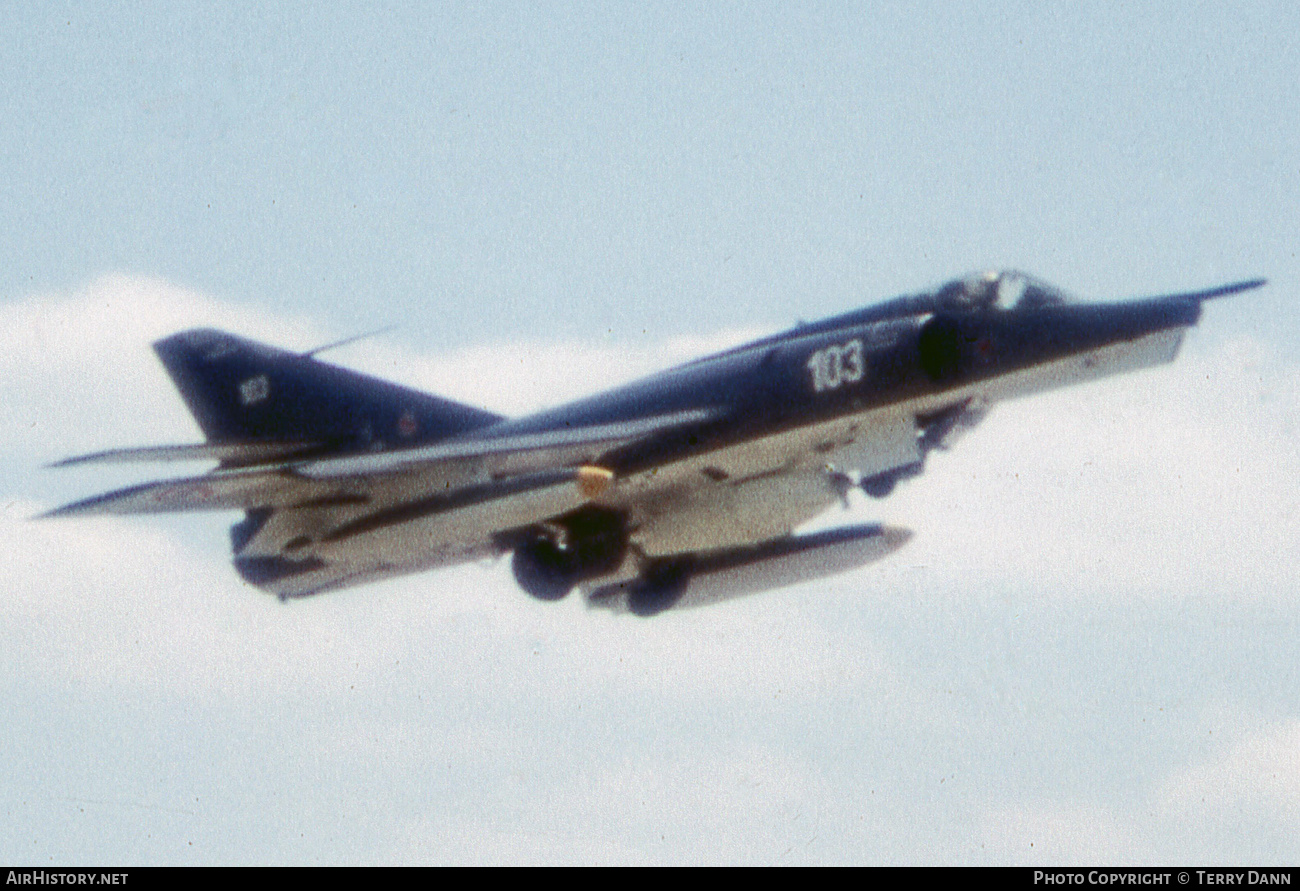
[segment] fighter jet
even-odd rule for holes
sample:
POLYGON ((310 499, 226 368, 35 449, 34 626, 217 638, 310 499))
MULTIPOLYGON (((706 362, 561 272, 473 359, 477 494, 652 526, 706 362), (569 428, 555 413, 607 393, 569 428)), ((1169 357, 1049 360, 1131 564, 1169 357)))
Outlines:
POLYGON ((287 600, 398 575, 510 553, 517 584, 536 599, 558 600, 577 587, 592 605, 647 616, 844 571, 886 556, 909 540, 909 530, 878 524, 851 525, 804 535, 795 531, 859 489, 878 500, 923 471, 930 452, 947 448, 1000 401, 1172 361, 1187 329, 1198 323, 1203 301, 1260 287, 1260 278, 1195 292, 1116 302, 1083 303, 1024 273, 1007 271, 972 276, 769 336, 556 408, 513 419, 328 364, 311 353, 293 353, 212 329, 187 330, 153 345, 207 440, 201 444, 122 449, 68 459, 57 464, 208 459, 218 464, 207 474, 146 483, 70 504, 44 515, 54 517, 206 510, 243 511, 230 533, 235 568, 244 581, 287 600))

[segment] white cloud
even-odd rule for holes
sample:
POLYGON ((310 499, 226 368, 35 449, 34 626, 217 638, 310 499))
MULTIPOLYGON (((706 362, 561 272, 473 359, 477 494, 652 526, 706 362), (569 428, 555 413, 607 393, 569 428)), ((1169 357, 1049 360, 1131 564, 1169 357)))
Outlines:
POLYGON ((531 828, 503 829, 497 822, 457 820, 454 825, 446 821, 422 820, 403 826, 397 831, 390 850, 386 853, 385 862, 406 865, 455 865, 502 866, 506 865, 567 866, 639 865, 655 862, 641 850, 621 839, 604 833, 595 836, 574 833, 566 815, 561 815, 559 827, 553 827, 549 816, 543 825, 531 828))
POLYGON ((1203 763, 1190 767, 1171 779, 1165 797, 1166 806, 1182 816, 1190 811, 1216 813, 1225 820, 1238 819, 1246 812, 1292 826, 1300 832, 1300 718, 1278 722, 1247 734, 1203 763))
POLYGON ((70 294, 44 294, 0 305, 0 380, 5 382, 7 397, 0 406, 0 440, 7 454, 44 460, 111 446, 196 441, 200 435, 150 348, 151 341, 188 327, 213 326, 264 339, 267 331, 289 340, 312 340, 322 336, 310 323, 237 306, 155 279, 105 276, 70 294))
POLYGON ((972 585, 1004 584, 1017 579, 1044 592, 1182 597, 1188 594, 1286 598, 1300 587, 1293 526, 1300 515, 1300 455, 1294 448, 1294 427, 1300 412, 1300 368, 1254 341, 1236 341, 1205 355, 1184 356, 1173 366, 997 406, 987 420, 948 454, 937 456, 925 478, 908 484, 878 512, 918 528, 906 557, 933 567, 964 568, 972 585))
POLYGON ((1300 836, 1300 718, 1264 719, 1231 709, 1220 710, 1202 730, 1215 725, 1219 733, 1186 740, 1189 749, 1206 747, 1218 737, 1227 737, 1207 755, 1197 755, 1168 766, 1163 779, 1146 788, 1127 789, 1104 804, 1030 799, 1017 805, 989 809, 981 818, 976 836, 980 860, 1004 863, 1078 865, 1184 862, 1216 863, 1248 861, 1281 864, 1294 859, 1296 839, 1300 836), (1246 726, 1222 725, 1224 720, 1246 726))
POLYGON ((1103 807, 1030 805, 1014 808, 992 809, 983 815, 972 837, 972 853, 977 861, 1016 865, 1050 864, 1054 866, 1148 863, 1154 862, 1150 852, 1141 841, 1142 833, 1137 822, 1117 815, 1103 807))
POLYGON ((504 566, 456 568, 283 605, 241 582, 220 549, 224 544, 223 524, 127 519, 31 521, 37 505, 16 501, 0 520, 8 596, 0 601, 0 626, 9 672, 42 675, 99 687, 123 683, 189 695, 223 698, 291 691, 322 693, 384 677, 393 665, 437 676, 442 687, 502 692, 503 679, 514 678, 515 692, 523 695, 536 671, 555 679, 542 690, 560 697, 626 691, 673 697, 795 697, 838 689, 884 688, 888 674, 875 647, 809 618, 796 600, 764 599, 717 609, 665 615, 655 622, 585 610, 579 598, 557 605, 533 602, 515 589, 504 566))
MULTIPOLYGON (((77 522, 27 520, 33 505, 19 501, 0 523, 5 542, 6 597, 0 603, 3 625, 5 674, 101 690, 114 687, 178 694, 238 695, 256 689, 298 687, 340 656, 339 628, 317 621, 310 644, 301 639, 302 628, 274 600, 242 584, 227 563, 201 542, 189 542, 164 523, 112 518, 77 522)), ((198 530, 188 530, 220 534, 220 525, 198 530)))
POLYGON ((612 863, 775 864, 789 859, 799 863, 801 848, 817 837, 820 810, 833 791, 806 763, 752 746, 736 753, 690 753, 651 756, 635 761, 616 753, 570 785, 553 787, 525 774, 518 778, 514 812, 505 825, 425 820, 409 825, 400 833, 394 859, 402 862, 503 864, 520 863, 608 864, 612 863))

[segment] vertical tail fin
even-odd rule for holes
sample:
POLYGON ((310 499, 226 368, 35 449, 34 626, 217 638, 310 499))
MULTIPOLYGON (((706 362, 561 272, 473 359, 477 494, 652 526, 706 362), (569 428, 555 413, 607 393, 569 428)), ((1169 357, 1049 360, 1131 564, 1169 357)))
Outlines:
POLYGON ((195 329, 176 334, 154 343, 154 348, 209 442, 218 443, 270 441, 311 443, 339 449, 393 447, 432 441, 501 421, 500 415, 410 389, 284 350, 211 329, 195 329))

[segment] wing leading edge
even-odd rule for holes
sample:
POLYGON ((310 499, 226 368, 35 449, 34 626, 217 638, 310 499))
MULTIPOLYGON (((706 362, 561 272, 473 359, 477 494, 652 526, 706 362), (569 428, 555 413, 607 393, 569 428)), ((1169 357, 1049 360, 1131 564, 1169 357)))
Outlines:
MULTIPOLYGON (((369 490, 381 481, 397 481, 405 489, 419 488, 415 479, 469 478, 456 489, 479 483, 484 476, 497 481, 514 479, 549 469, 572 473, 589 490, 594 475, 579 472, 603 453, 657 433, 692 424, 713 415, 702 410, 548 433, 511 436, 471 435, 435 445, 392 452, 288 461, 213 471, 206 475, 156 481, 109 492, 57 508, 41 516, 54 517, 288 507, 332 499, 371 500, 369 490)), ((241 455, 292 453, 306 448, 300 445, 254 443, 137 448, 119 450, 66 459, 50 466, 61 467, 100 461, 188 460, 241 455)))

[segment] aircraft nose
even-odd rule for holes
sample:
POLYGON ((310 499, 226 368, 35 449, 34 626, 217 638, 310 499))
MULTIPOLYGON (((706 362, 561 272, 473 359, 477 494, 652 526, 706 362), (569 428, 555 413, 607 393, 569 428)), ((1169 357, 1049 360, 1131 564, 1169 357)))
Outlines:
POLYGON ((1163 295, 1120 304, 1116 308, 1115 317, 1144 331, 1151 332, 1169 328, 1194 326, 1199 320, 1204 301, 1230 296, 1261 287, 1267 283, 1266 279, 1258 278, 1238 282, 1200 291, 1163 295))
POLYGON ((1095 322, 1100 333, 1104 331, 1113 337, 1135 337, 1167 329, 1193 327, 1201 316, 1201 304, 1199 300, 1176 296, 1172 297, 1159 297, 1098 307, 1095 313, 1095 322))
POLYGON ((1087 305, 1061 308, 1054 318, 1044 318, 1033 323, 1028 327, 1037 329, 1045 341, 1070 352, 1098 347, 1111 342, 1133 340, 1171 329, 1183 329, 1195 326, 1201 315, 1201 301, 1174 295, 1120 303, 1087 305))

